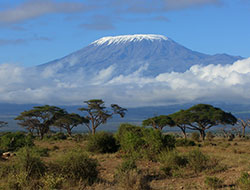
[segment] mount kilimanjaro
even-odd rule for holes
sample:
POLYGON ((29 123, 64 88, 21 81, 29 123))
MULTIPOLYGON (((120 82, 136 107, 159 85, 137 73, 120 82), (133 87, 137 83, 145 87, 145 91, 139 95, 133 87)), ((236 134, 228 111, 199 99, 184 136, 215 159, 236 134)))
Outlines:
POLYGON ((143 76, 156 76, 161 73, 172 72, 184 72, 192 66, 197 65, 222 64, 220 65, 231 64, 238 60, 242 59, 242 57, 236 56, 232 56, 225 54, 221 54, 209 55, 193 51, 177 43, 171 39, 162 35, 143 35, 140 34, 136 35, 129 35, 110 37, 104 37, 95 41, 82 49, 62 58, 38 66, 37 68, 42 70, 52 66, 57 69, 57 73, 72 73, 82 70, 87 75, 98 74, 99 71, 107 69, 112 66, 112 71, 115 76, 130 74, 144 66, 143 72, 143 76))

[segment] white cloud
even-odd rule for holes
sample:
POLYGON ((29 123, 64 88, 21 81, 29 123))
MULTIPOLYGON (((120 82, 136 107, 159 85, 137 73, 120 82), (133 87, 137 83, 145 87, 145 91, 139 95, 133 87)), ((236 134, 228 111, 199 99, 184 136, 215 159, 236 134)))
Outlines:
POLYGON ((51 0, 27 0, 23 3, 18 5, 18 6, 7 9, 0 11, 0 23, 14 23, 21 22, 27 20, 36 18, 47 14, 56 13, 69 13, 81 11, 86 7, 81 3, 73 2, 58 2, 51 0))
POLYGON ((108 103, 117 103, 123 106, 130 107, 142 106, 163 105, 178 103, 186 103, 194 101, 219 101, 233 103, 244 103, 250 101, 250 58, 244 60, 238 61, 231 65, 210 65, 206 66, 196 65, 183 73, 171 72, 173 73, 163 73, 155 77, 147 77, 143 76, 143 71, 147 70, 147 62, 139 69, 130 74, 116 76, 115 71, 116 67, 113 65, 105 69, 101 70, 96 74, 85 73, 83 69, 79 69, 78 72, 70 73, 56 73, 61 65, 51 66, 47 67, 42 73, 35 69, 29 69, 10 64, 0 64, 0 102, 19 103, 63 104, 81 104, 82 101, 94 98, 102 98, 108 103))

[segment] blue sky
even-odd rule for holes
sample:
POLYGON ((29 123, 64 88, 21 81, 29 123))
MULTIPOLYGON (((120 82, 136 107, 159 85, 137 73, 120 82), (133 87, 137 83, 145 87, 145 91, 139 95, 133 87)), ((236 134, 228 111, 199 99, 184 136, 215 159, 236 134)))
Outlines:
POLYGON ((14 63, 23 66, 32 66, 41 64, 64 56, 70 53, 86 46, 90 43, 104 36, 110 36, 128 34, 162 34, 191 49, 209 54, 224 53, 246 57, 250 57, 249 45, 250 41, 250 0, 137 0, 69 0, 0 0, 0 64, 5 63, 14 63))

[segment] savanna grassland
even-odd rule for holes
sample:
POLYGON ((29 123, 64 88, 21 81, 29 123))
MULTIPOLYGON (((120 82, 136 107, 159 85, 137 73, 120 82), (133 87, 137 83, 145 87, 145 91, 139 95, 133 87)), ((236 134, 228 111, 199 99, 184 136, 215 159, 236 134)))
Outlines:
MULTIPOLYGON (((11 156, 0 161, 0 189, 70 189, 75 190, 82 189, 97 190, 108 189, 112 190, 121 189, 145 190, 150 189, 154 190, 177 189, 250 189, 250 139, 246 137, 230 139, 217 136, 201 141, 191 134, 188 134, 188 139, 186 140, 173 134, 164 134, 156 130, 139 127, 124 123, 114 135, 106 132, 99 132, 94 135, 82 134, 75 134, 70 137, 60 133, 46 136, 43 140, 25 135, 25 143, 12 141, 12 152, 16 153, 16 156, 11 156)), ((0 146, 3 150, 3 139, 0 146)))

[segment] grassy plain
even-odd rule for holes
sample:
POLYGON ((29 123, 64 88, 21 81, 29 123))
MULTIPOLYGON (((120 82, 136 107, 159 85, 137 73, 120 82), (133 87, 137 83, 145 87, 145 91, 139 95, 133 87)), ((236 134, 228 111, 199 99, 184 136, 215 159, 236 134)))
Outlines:
MULTIPOLYGON (((212 159, 216 159, 217 164, 214 168, 206 169, 200 172, 195 172, 188 167, 181 167, 173 171, 171 175, 167 175, 163 172, 161 163, 157 161, 152 161, 145 159, 139 159, 135 161, 139 172, 131 173, 124 179, 122 178, 116 179, 117 170, 121 165, 124 159, 123 153, 120 151, 113 153, 98 154, 94 153, 88 153, 88 155, 98 161, 99 180, 90 186, 84 186, 81 184, 72 184, 68 182, 62 182, 60 189, 75 190, 79 189, 100 190, 139 189, 167 190, 184 189, 189 190, 196 189, 241 189, 237 184, 237 180, 241 177, 242 172, 246 172, 250 173, 250 140, 246 139, 235 138, 232 142, 226 139, 217 137, 211 141, 197 142, 195 146, 182 146, 176 147, 176 151, 182 155, 187 155, 190 151, 199 149, 204 154, 208 156, 212 159), (209 176, 220 180, 220 184, 216 187, 214 187, 205 182, 209 176)), ((86 149, 86 140, 78 141, 78 142, 70 138, 66 140, 35 140, 35 146, 48 150, 48 155, 40 158, 46 165, 56 160, 65 154, 69 150, 75 149, 77 147, 84 150, 86 149)), ((7 175, 2 175, 0 182, 0 189, 6 189, 10 183, 7 175)), ((11 165, 15 158, 14 156, 6 161, 0 161, 1 171, 3 172, 3 166, 11 165)))

